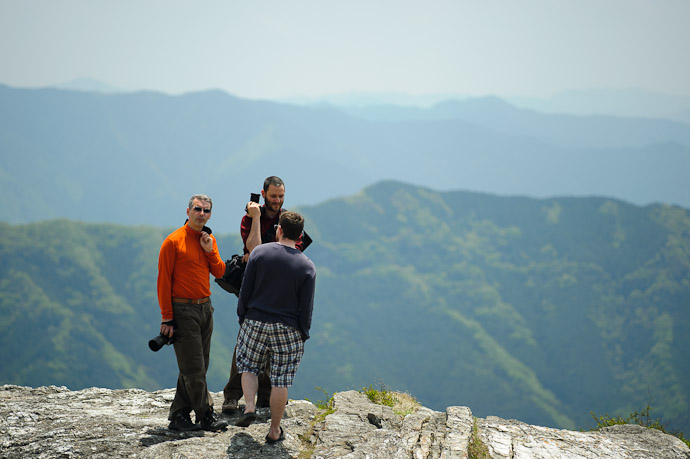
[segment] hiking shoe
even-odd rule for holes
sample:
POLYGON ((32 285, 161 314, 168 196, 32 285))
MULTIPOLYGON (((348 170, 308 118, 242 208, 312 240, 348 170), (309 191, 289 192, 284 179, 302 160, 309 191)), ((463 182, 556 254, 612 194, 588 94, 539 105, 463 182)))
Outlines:
POLYGON ((201 421, 201 428, 206 431, 214 431, 225 430, 229 424, 226 422, 218 419, 217 415, 213 411, 211 408, 206 413, 201 421))
POLYGON ((170 430, 183 431, 196 431, 201 430, 201 426, 198 424, 192 423, 189 413, 184 413, 177 411, 172 417, 171 421, 168 427, 170 430))
POLYGON ((238 400, 232 399, 229 399, 225 400, 222 406, 222 412, 225 414, 232 414, 238 410, 239 409, 238 400))

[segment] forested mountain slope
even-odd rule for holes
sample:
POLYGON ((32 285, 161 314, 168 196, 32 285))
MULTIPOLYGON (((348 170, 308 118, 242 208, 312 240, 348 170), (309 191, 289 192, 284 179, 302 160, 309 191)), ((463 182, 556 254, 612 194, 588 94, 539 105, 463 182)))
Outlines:
MULTIPOLYGON (((379 383, 414 394, 425 405, 439 409, 452 405, 468 405, 477 416, 495 415, 536 424, 572 428, 587 427, 591 422, 589 412, 627 414, 651 402, 654 414, 687 433, 690 429, 688 398, 690 386, 690 212, 683 208, 663 205, 639 206, 604 198, 527 199, 463 192, 439 192, 396 182, 382 182, 351 196, 299 209, 307 218, 307 229, 315 241, 307 252, 318 268, 313 334, 290 396, 318 399, 317 386, 330 392, 379 383)), ((24 225, 0 224, 0 343, 3 349, 0 382, 35 386, 54 384, 76 389, 89 386, 158 388, 174 386, 176 371, 172 349, 165 348, 155 355, 145 345, 157 332, 159 314, 155 293, 157 254, 162 239, 172 228, 134 227, 56 220, 24 225)), ((234 296, 214 288, 215 329, 209 380, 213 391, 223 389, 237 332, 234 296)), ((224 259, 241 249, 238 236, 215 231, 224 259)))

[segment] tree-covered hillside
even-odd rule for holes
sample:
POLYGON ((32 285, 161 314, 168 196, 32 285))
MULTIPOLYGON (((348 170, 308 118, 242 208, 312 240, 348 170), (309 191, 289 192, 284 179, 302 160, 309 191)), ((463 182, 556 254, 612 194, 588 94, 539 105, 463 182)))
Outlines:
POLYGON ((618 201, 596 198, 542 200, 500 197, 462 192, 439 193, 387 181, 348 199, 333 201, 306 210, 317 245, 311 254, 319 267, 318 330, 310 351, 319 354, 317 372, 324 387, 336 387, 347 381, 356 387, 375 377, 415 394, 426 404, 440 409, 450 404, 467 404, 476 414, 518 418, 527 422, 570 427, 587 426, 589 411, 627 414, 651 401, 656 413, 686 428, 690 425, 688 398, 690 386, 690 316, 690 214, 686 209, 666 206, 637 207, 618 201))
MULTIPOLYGON (((331 392, 381 382, 393 388, 410 392, 426 405, 439 410, 451 405, 468 405, 476 416, 496 415, 549 426, 584 428, 592 424, 589 412, 627 414, 651 402, 654 416, 662 417, 673 428, 690 431, 689 405, 690 373, 690 212, 683 208, 659 205, 641 207, 603 198, 528 199, 461 192, 438 192, 393 182, 382 182, 353 196, 299 209, 307 218, 307 229, 315 241, 307 252, 318 268, 317 289, 312 336, 290 397, 319 399, 318 386, 331 392)), ((145 342, 156 334, 159 315, 155 293, 157 254, 163 237, 172 229, 89 224, 59 220, 25 225, 0 224, 0 343, 3 349, 0 382, 13 384, 157 388, 174 386, 176 369, 171 348, 153 354, 145 342)), ((214 287, 215 327, 209 382, 213 391, 223 389, 237 332, 234 296, 214 287)), ((215 233, 224 259, 240 250, 239 236, 215 233)))
MULTIPOLYGON (((77 389, 92 386, 112 388, 137 387, 150 390, 174 386, 177 372, 172 348, 165 348, 155 355, 147 346, 148 340, 158 334, 161 313, 157 305, 156 284, 158 251, 165 235, 172 231, 148 227, 126 227, 107 224, 87 224, 61 220, 24 225, 11 225, 0 223, 0 311, 0 341, 3 351, 0 382, 33 386, 55 384, 77 389)), ((224 333, 216 333, 214 352, 227 361, 227 347, 234 346, 234 337, 228 342, 224 333)), ((220 305, 220 316, 229 322, 230 296, 215 295, 220 305)), ((239 236, 219 237, 219 244, 226 244, 231 249, 239 244, 239 236)), ((216 379, 228 372, 217 368, 216 379)))

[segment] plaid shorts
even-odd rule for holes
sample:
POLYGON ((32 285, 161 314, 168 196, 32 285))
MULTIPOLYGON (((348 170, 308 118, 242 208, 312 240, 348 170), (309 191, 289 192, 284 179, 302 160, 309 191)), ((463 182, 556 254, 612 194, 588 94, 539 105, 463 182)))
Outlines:
POLYGON ((270 375, 272 387, 291 387, 296 372, 304 353, 304 343, 298 330, 280 323, 268 323, 245 319, 240 328, 237 345, 236 361, 239 374, 246 372, 258 375, 265 364, 267 356, 270 355, 270 375))

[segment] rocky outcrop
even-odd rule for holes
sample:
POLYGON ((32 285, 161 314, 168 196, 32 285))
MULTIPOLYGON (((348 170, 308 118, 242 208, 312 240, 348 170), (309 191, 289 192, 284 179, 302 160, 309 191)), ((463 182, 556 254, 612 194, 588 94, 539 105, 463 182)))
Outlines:
MULTIPOLYGON (((676 437, 638 426, 615 426, 595 432, 579 432, 540 427, 494 417, 475 419, 468 407, 448 407, 444 413, 423 407, 404 417, 395 414, 391 408, 371 403, 362 393, 350 391, 334 394, 333 408, 324 414, 308 401, 289 401, 283 425, 286 435, 285 441, 271 445, 265 443, 269 417, 268 409, 259 410, 259 421, 246 428, 235 427, 234 422, 239 415, 224 416, 231 426, 224 432, 174 432, 167 429, 167 411, 174 394, 174 389, 151 392, 133 389, 113 390, 94 388, 76 391, 54 386, 36 388, 3 385, 0 389, 0 458, 303 458, 465 458, 472 457, 517 458, 690 458, 690 449, 676 437)), ((218 412, 222 393, 213 394, 218 412)))

